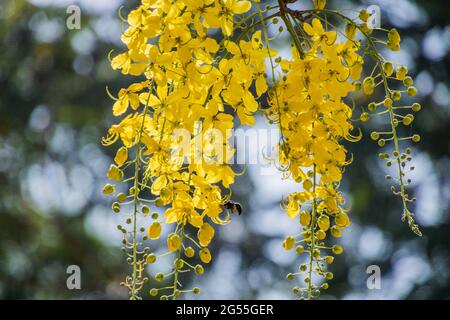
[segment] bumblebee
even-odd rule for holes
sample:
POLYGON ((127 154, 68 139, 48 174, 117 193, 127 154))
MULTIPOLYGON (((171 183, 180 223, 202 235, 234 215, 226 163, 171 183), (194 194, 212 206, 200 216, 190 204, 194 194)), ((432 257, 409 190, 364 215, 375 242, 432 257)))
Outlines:
POLYGON ((230 210, 232 214, 233 213, 240 215, 241 215, 242 211, 242 207, 241 204, 230 200, 226 203, 224 205, 225 209, 230 210))

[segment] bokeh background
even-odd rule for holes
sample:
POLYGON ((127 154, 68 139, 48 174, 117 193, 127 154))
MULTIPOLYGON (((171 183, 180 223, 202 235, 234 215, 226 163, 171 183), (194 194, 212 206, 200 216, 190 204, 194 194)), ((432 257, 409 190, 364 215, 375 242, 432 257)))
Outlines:
MULTIPOLYGON (((127 299, 127 292, 118 285, 129 270, 120 249, 120 232, 115 228, 120 219, 110 210, 110 200, 101 195, 106 170, 111 161, 112 151, 101 147, 100 140, 111 121, 111 102, 105 92, 106 85, 114 92, 131 80, 110 69, 107 57, 111 49, 120 50, 120 22, 116 12, 123 3, 119 0, 0 0, 0 299, 127 299), (66 267, 73 264, 80 265, 82 273, 82 290, 69 291, 66 286, 66 267), (66 9, 73 3, 82 8, 82 29, 70 31, 66 27, 66 9)), ((408 65, 415 80, 423 110, 417 117, 412 130, 422 135, 422 142, 414 148, 413 193, 418 199, 413 209, 424 232, 422 239, 414 236, 400 220, 400 201, 390 193, 384 178, 386 170, 376 156, 380 149, 368 137, 371 125, 362 126, 366 141, 349 147, 356 160, 347 170, 343 187, 351 207, 352 225, 341 240, 346 251, 333 265, 335 278, 321 299, 450 299, 450 216, 450 100, 449 83, 450 19, 447 0, 412 1, 402 0, 339 1, 329 3, 334 8, 358 9, 374 3, 382 8, 382 22, 385 27, 396 26, 403 37, 402 53, 386 54, 389 59, 408 65), (366 268, 374 264, 379 265, 382 272, 382 290, 368 290, 366 268)), ((295 269, 297 256, 281 249, 282 238, 297 228, 279 208, 279 199, 296 186, 282 181, 279 174, 261 175, 261 166, 251 165, 234 186, 235 199, 244 204, 244 214, 220 230, 213 249, 215 258, 200 282, 203 299, 291 299, 290 285, 284 275, 295 269)), ((132 8, 136 1, 126 1, 124 12, 132 8)), ((260 119, 257 127, 264 127, 264 120, 260 119)), ((359 98, 358 105, 367 103, 359 98)))

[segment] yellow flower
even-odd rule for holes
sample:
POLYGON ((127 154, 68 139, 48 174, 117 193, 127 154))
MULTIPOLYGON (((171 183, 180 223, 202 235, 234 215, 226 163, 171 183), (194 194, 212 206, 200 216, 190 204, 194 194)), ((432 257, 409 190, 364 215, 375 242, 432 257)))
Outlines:
POLYGON ((233 34, 233 18, 235 14, 243 14, 251 9, 251 1, 229 0, 215 0, 215 6, 207 9, 205 13, 205 21, 208 27, 216 28, 220 27, 222 31, 225 36, 229 36, 233 34))
POLYGON ((307 23, 304 23, 303 26, 306 33, 311 36, 313 40, 324 45, 331 45, 335 42, 337 38, 337 34, 335 31, 331 31, 327 32, 325 31, 322 24, 319 19, 315 18, 314 18, 311 25, 307 23))

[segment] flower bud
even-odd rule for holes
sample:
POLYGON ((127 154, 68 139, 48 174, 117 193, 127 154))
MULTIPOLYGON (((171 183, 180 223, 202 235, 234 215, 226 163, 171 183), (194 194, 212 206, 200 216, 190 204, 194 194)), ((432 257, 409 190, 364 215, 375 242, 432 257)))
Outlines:
POLYGON ((113 180, 118 181, 122 180, 123 176, 123 172, 115 165, 111 165, 108 171, 107 176, 109 179, 113 180))
POLYGON ((360 120, 363 122, 367 122, 368 121, 370 117, 368 113, 367 112, 363 112, 360 116, 360 120))
POLYGON ((394 90, 393 92, 392 90, 391 96, 394 101, 399 101, 401 98, 401 92, 396 90, 394 90))
POLYGON ((155 279, 160 282, 164 280, 164 274, 160 272, 155 275, 155 279))
POLYGON ((318 230, 316 234, 317 239, 320 240, 324 240, 326 237, 326 233, 322 230, 318 230))
POLYGON ((302 246, 297 246, 296 249, 296 253, 300 255, 301 254, 304 252, 304 247, 302 246))
POLYGON ((127 198, 126 194, 122 193, 120 193, 119 195, 118 193, 117 200, 119 202, 125 202, 127 198))
POLYGON ((334 227, 331 227, 330 231, 332 236, 336 238, 340 238, 342 236, 342 232, 340 228, 336 226, 332 226, 334 227))
POLYGON ((317 222, 318 225, 321 230, 326 231, 328 230, 330 226, 330 222, 329 217, 325 215, 321 215, 318 219, 317 222))
POLYGON ((349 39, 353 40, 355 37, 357 32, 357 28, 355 24, 351 23, 347 23, 345 27, 345 33, 348 39, 349 39))
POLYGON ((410 86, 409 88, 408 86, 407 93, 410 96, 415 96, 417 95, 417 91, 416 87, 412 86, 410 86))
POLYGON ((106 184, 103 189, 102 191, 104 193, 102 194, 109 195, 115 192, 115 186, 111 184, 106 184))
POLYGON ((411 78, 413 77, 407 76, 403 81, 404 85, 408 87, 413 85, 414 83, 413 79, 411 78))
POLYGON ((414 103, 412 106, 412 110, 415 112, 419 112, 421 109, 421 105, 418 103, 414 103))
POLYGON ((153 222, 149 227, 147 232, 149 237, 151 240, 155 240, 159 239, 162 229, 162 227, 160 223, 158 222, 153 222))
POLYGON ((197 275, 202 275, 204 273, 204 269, 203 266, 198 264, 199 265, 196 265, 194 270, 197 275))
POLYGON ((334 261, 334 257, 332 256, 326 256, 324 260, 327 264, 332 264, 334 261))
POLYGON ((370 136, 372 140, 376 141, 378 140, 380 136, 378 132, 372 132, 370 136))
POLYGON ((383 102, 384 104, 387 108, 391 108, 393 105, 393 100, 389 98, 386 98, 383 102))
POLYGON ((410 125, 414 120, 414 116, 411 114, 406 115, 403 119, 402 122, 405 126, 406 126, 410 125))
POLYGON ((212 257, 208 248, 202 248, 199 253, 200 259, 203 263, 210 263, 212 259, 212 257))
POLYGON ((185 256, 189 258, 192 258, 195 254, 195 252, 193 248, 189 246, 190 247, 187 247, 184 251, 185 256))
POLYGON ((333 245, 332 250, 333 254, 338 255, 342 254, 343 252, 343 248, 339 245, 333 245))
POLYGON ((172 233, 168 235, 167 242, 167 246, 169 251, 172 252, 177 251, 181 246, 181 240, 178 234, 172 233))
POLYGON ((311 216, 309 212, 305 210, 301 212, 300 217, 300 224, 304 226, 309 226, 311 220, 311 216))
POLYGON ((112 209, 115 213, 119 213, 121 211, 121 207, 119 203, 118 202, 114 202, 112 205, 112 209))
POLYGON ((122 147, 118 149, 115 157, 114 160, 119 167, 123 165, 128 159, 128 150, 126 147, 122 147))
POLYGON ((367 10, 365 9, 364 9, 359 12, 359 17, 363 22, 367 22, 370 16, 367 10))
POLYGON ((373 77, 368 77, 364 79, 363 84, 363 90, 366 95, 370 95, 374 92, 375 86, 375 81, 373 77))
POLYGON ((404 66, 399 66, 396 70, 396 79, 401 81, 405 80, 407 74, 409 70, 404 66))
POLYGON ((290 236, 287 236, 282 245, 284 249, 289 250, 291 250, 295 245, 295 241, 294 237, 290 236))
POLYGON ((385 62, 384 62, 383 66, 383 70, 387 77, 389 77, 393 74, 394 70, 394 68, 392 62, 387 61, 385 62))
POLYGON ((152 253, 148 255, 146 259, 146 260, 148 264, 152 264, 157 260, 157 256, 153 253, 152 253))
POLYGON ((150 295, 153 296, 153 297, 158 295, 158 289, 154 288, 152 288, 149 292, 150 295))

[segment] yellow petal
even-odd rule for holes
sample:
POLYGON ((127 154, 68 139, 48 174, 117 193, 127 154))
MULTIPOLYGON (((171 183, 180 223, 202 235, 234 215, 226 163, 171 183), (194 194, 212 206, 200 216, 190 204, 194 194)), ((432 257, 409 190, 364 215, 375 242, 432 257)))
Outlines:
POLYGON ((251 2, 249 1, 239 1, 235 3, 232 8, 232 11, 237 14, 242 14, 250 10, 251 8, 251 2))
POLYGON ((258 77, 256 81, 256 90, 258 97, 260 96, 267 91, 268 88, 266 80, 264 76, 262 75, 258 77))
POLYGON ((119 99, 114 103, 113 108, 113 115, 115 116, 119 116, 125 113, 128 108, 128 99, 121 98, 123 99, 119 99))

